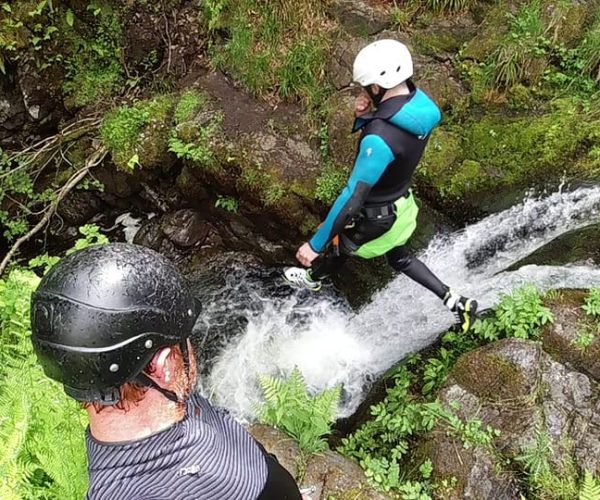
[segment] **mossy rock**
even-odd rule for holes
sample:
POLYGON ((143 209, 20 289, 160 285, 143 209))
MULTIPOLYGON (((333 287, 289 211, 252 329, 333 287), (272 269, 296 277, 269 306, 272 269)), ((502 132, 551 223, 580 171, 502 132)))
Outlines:
POLYGON ((540 346, 533 342, 514 339, 507 339, 485 346, 463 355, 458 359, 448 379, 460 385, 472 394, 486 401, 500 401, 531 397, 537 389, 537 373, 539 366, 540 346))
POLYGON ((542 115, 513 118, 489 113, 480 118, 459 125, 451 124, 433 134, 420 167, 417 171, 417 178, 425 185, 428 199, 432 199, 443 206, 464 205, 473 207, 480 212, 502 210, 521 197, 526 189, 535 186, 552 187, 562 181, 565 173, 567 180, 596 179, 600 177, 600 155, 596 155, 595 149, 600 141, 600 120, 571 101, 564 100, 555 102, 552 109, 542 115))
POLYGON ((582 291, 562 291, 557 298, 551 301, 550 306, 554 319, 553 323, 545 327, 542 338, 543 349, 557 361, 569 365, 593 378, 600 383, 600 336, 598 332, 598 324, 595 319, 587 315, 582 308, 586 292, 582 291), (590 345, 584 348, 575 344, 580 333, 587 330, 596 335, 590 345))
POLYGON ((111 154, 113 160, 119 169, 132 172, 136 167, 149 168, 161 167, 168 163, 172 163, 172 157, 168 151, 168 143, 175 100, 173 95, 162 95, 146 101, 140 101, 132 106, 122 106, 108 113, 105 117, 101 126, 101 138, 111 154))

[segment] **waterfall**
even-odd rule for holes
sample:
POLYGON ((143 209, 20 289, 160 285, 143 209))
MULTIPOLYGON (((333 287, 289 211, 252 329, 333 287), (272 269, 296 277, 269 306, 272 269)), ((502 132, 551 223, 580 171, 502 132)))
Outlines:
MULTIPOLYGON (((428 346, 454 322, 453 316, 433 294, 401 274, 373 296, 369 304, 354 313, 332 292, 321 294, 292 290, 280 285, 277 272, 259 280, 256 270, 238 264, 229 270, 225 285, 216 292, 198 323, 199 331, 210 332, 218 323, 236 318, 239 331, 235 335, 220 340, 208 372, 201 382, 201 389, 217 404, 228 408, 239 418, 252 420, 256 403, 260 401, 260 391, 257 384, 257 374, 285 375, 298 365, 310 388, 316 390, 342 383, 344 396, 339 416, 347 416, 355 410, 375 378, 408 354, 428 346)), ((600 270, 588 265, 550 266, 525 266, 511 273, 504 270, 560 235, 600 220, 600 187, 583 187, 570 192, 559 191, 542 198, 528 198, 512 208, 490 216, 457 232, 435 237, 419 256, 443 281, 460 293, 477 299, 481 309, 492 307, 501 293, 531 282, 541 289, 600 286, 600 270)))

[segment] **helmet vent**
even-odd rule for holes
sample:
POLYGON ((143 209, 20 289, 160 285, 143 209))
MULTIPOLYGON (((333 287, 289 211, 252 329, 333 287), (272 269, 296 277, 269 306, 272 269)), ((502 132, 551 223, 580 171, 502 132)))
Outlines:
POLYGON ((401 68, 401 66, 398 66, 396 71, 399 72, 401 68))
POLYGON ((380 75, 381 76, 385 75, 386 71, 385 70, 381 72, 380 75))

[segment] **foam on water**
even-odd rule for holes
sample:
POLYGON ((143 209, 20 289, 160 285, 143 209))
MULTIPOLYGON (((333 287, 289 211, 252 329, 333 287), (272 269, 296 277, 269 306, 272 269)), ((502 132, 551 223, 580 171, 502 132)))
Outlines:
MULTIPOLYGON (((202 388, 215 402, 228 408, 241 419, 252 419, 260 394, 257 384, 257 374, 285 374, 298 365, 312 390, 343 384, 344 398, 339 416, 348 415, 356 409, 373 379, 405 356, 430 344, 453 323, 454 317, 433 294, 401 275, 375 294, 369 304, 354 314, 332 295, 314 297, 304 292, 290 291, 274 294, 256 281, 240 279, 246 288, 242 298, 237 292, 236 314, 244 316, 247 324, 220 349, 202 388)), ((511 272, 502 271, 560 235, 600 220, 600 187, 587 187, 564 193, 559 191, 541 199, 530 198, 506 211, 492 215, 456 233, 435 238, 420 256, 442 280, 464 295, 476 298, 484 309, 497 302, 499 294, 525 283, 532 283, 543 289, 551 288, 600 286, 600 270, 591 266, 526 266, 511 272)), ((210 326, 212 318, 209 310, 201 319, 210 326)), ((234 276, 239 270, 231 270, 234 276)))

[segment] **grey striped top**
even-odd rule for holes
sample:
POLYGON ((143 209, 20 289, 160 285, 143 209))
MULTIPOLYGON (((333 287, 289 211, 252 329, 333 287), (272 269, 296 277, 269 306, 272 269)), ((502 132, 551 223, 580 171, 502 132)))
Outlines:
POLYGON ((86 499, 94 500, 256 500, 265 486, 267 478, 267 468, 264 456, 251 436, 224 411, 215 409, 201 396, 193 395, 187 403, 187 414, 183 420, 166 430, 138 441, 116 444, 107 444, 96 441, 88 431, 86 436, 90 484, 86 499))

